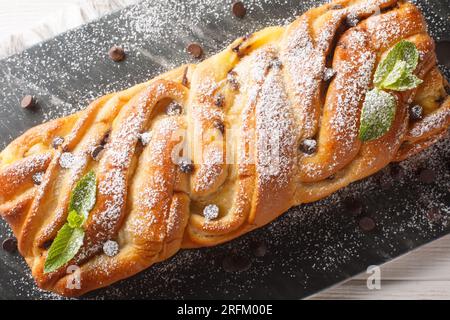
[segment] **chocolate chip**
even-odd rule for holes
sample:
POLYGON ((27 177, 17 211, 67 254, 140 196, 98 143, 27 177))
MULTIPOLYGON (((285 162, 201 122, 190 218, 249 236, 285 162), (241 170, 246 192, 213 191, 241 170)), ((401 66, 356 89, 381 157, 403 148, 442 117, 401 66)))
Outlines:
POLYGON ((239 90, 240 86, 238 81, 237 78, 237 73, 234 71, 230 71, 227 76, 227 81, 229 84, 231 88, 231 89, 236 91, 239 90))
POLYGON ((108 131, 103 137, 100 143, 100 145, 105 146, 109 141, 110 135, 110 131, 108 131))
POLYGON ((232 4, 232 11, 235 16, 239 18, 243 18, 246 14, 246 9, 244 5, 241 1, 237 1, 232 4))
POLYGON ((6 239, 2 242, 2 249, 7 252, 10 253, 14 253, 17 249, 17 241, 16 239, 11 237, 6 239))
POLYGON ((359 220, 359 225, 360 229, 364 232, 370 232, 374 230, 376 226, 376 224, 374 220, 372 218, 368 217, 364 217, 359 220))
POLYGON ((357 199, 353 198, 348 198, 344 200, 344 204, 346 212, 350 215, 354 217, 356 217, 362 214, 363 209, 363 205, 361 201, 357 199))
POLYGON ((148 145, 151 141, 152 137, 152 135, 151 131, 147 131, 140 134, 139 134, 138 138, 140 142, 144 147, 148 145))
POLYGON ((346 18, 346 22, 347 26, 352 27, 356 27, 357 25, 360 21, 358 17, 354 15, 350 15, 346 18))
POLYGON ((107 240, 103 245, 103 251, 105 255, 109 257, 113 257, 117 255, 119 252, 120 248, 118 242, 111 240, 107 240))
POLYGON ((203 215, 206 220, 214 220, 218 218, 220 213, 220 209, 217 205, 213 204, 208 204, 210 205, 205 206, 203 210, 203 215))
POLYGON ((300 148, 301 152, 302 152, 309 155, 314 154, 317 150, 317 141, 314 139, 304 139, 300 145, 300 148))
POLYGON ((122 47, 114 45, 115 46, 111 47, 108 53, 110 58, 115 62, 119 62, 124 60, 126 56, 124 49, 122 47))
POLYGON ((36 103, 35 98, 31 95, 25 95, 21 101, 21 107, 25 109, 29 109, 35 107, 36 103))
POLYGON ((392 188, 394 184, 393 183, 393 179, 389 173, 385 170, 384 170, 377 172, 374 176, 374 180, 379 186, 382 190, 388 190, 392 188))
POLYGON ((241 41, 240 43, 231 49, 234 53, 235 52, 239 57, 240 55, 240 50, 242 43, 241 41))
POLYGON ((203 50, 201 46, 197 43, 192 43, 187 46, 187 52, 192 56, 197 59, 203 56, 203 50))
POLYGON ((423 183, 427 184, 431 184, 435 182, 436 176, 436 175, 435 171, 430 169, 424 168, 423 168, 419 170, 419 180, 423 183))
POLYGON ((252 263, 251 262, 248 258, 238 253, 234 252, 230 253, 223 259, 222 263, 223 269, 227 272, 233 273, 238 272, 242 272, 247 270, 250 269, 252 263))
POLYGON ((382 190, 391 190, 394 185, 392 178, 386 174, 381 174, 383 175, 380 175, 378 182, 379 185, 382 190))
POLYGON ((232 50, 237 54, 238 58, 242 59, 248 52, 248 49, 252 46, 248 45, 243 48, 242 47, 242 43, 237 47, 233 48, 232 50))
POLYGON ((166 114, 170 116, 174 116, 182 114, 182 110, 183 110, 181 105, 175 101, 173 101, 167 106, 166 110, 166 114))
POLYGON ((404 171, 402 167, 398 164, 391 164, 390 167, 390 174, 392 178, 396 180, 400 180, 404 175, 404 171))
POLYGON ((43 249, 49 249, 51 246, 53 242, 53 240, 48 240, 44 242, 41 246, 43 249))
POLYGON ((224 102, 225 98, 222 93, 221 95, 220 93, 216 95, 214 101, 215 106, 219 107, 223 107, 224 106, 224 102))
POLYGON ((44 172, 38 172, 32 175, 32 180, 35 185, 40 185, 42 183, 44 175, 44 172))
POLYGON ((60 136, 56 136, 52 141, 52 146, 55 150, 56 149, 61 146, 64 142, 64 138, 60 136))
POLYGON ((429 210, 428 210, 426 214, 429 221, 434 222, 439 221, 442 217, 441 211, 436 207, 434 207, 429 210))
POLYGON ((330 68, 325 68, 323 76, 323 80, 325 81, 329 81, 330 80, 336 75, 336 71, 334 69, 330 68))
POLYGON ((266 255, 267 251, 267 246, 264 242, 260 241, 256 241, 252 243, 251 242, 250 248, 253 254, 257 257, 262 257, 266 255))
POLYGON ((283 67, 283 65, 280 59, 276 57, 269 62, 268 66, 268 70, 265 71, 268 71, 273 68, 276 69, 282 69, 283 67))
POLYGON ((72 153, 68 152, 63 152, 65 153, 62 153, 59 159, 59 163, 61 167, 65 169, 69 169, 72 168, 77 161, 78 160, 72 153))
POLYGON ((172 288, 177 287, 182 284, 183 284, 183 281, 179 280, 181 279, 174 278, 170 278, 169 280, 169 284, 172 288))
POLYGON ((97 161, 98 159, 99 161, 99 157, 100 153, 104 150, 104 147, 101 145, 96 146, 92 151, 91 154, 92 159, 97 161))
POLYGON ((190 173, 194 171, 195 167, 191 160, 189 159, 181 159, 178 164, 180 169, 183 173, 190 173))
POLYGON ((225 127, 222 121, 218 120, 215 120, 213 123, 214 128, 218 129, 222 134, 225 132, 225 127))
POLYGON ((414 105, 409 108, 409 115, 411 120, 415 121, 423 119, 424 113, 423 107, 419 105, 414 105))

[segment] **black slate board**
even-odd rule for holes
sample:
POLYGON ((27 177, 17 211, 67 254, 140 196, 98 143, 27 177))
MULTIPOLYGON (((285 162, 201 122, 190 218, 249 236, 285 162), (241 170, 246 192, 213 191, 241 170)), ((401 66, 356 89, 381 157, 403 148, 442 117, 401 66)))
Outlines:
MULTIPOLYGON (((110 287, 89 294, 84 298, 93 299, 229 298, 302 298, 346 279, 364 270, 371 265, 381 264, 450 232, 450 189, 448 162, 450 158, 450 143, 449 138, 420 155, 402 164, 402 179, 392 180, 389 167, 375 177, 355 184, 322 201, 293 209, 270 225, 222 246, 181 252, 171 259, 110 287), (362 198, 364 205, 364 216, 369 216, 376 221, 377 227, 373 233, 362 233, 358 227, 358 220, 348 215, 341 202, 349 196, 362 198), (236 273, 226 273, 223 268, 223 257, 231 255, 250 265, 248 270, 236 273), (432 168, 437 174, 436 182, 428 186, 417 181, 416 170, 423 167, 432 168), (251 250, 255 243, 264 243, 268 248, 264 257, 256 257, 251 250), (439 215, 430 216, 431 209, 436 209, 439 215)), ((285 23, 321 1, 247 0, 248 14, 242 21, 231 16, 229 8, 231 1, 195 0, 187 2, 181 0, 159 1, 149 0, 125 9, 27 50, 22 53, 0 61, 0 148, 5 146, 27 129, 44 121, 74 112, 85 107, 92 99, 105 93, 126 88, 189 60, 184 51, 187 42, 196 41, 202 43, 208 55, 218 51, 235 38, 270 25, 285 23), (122 44, 127 48, 128 56, 125 62, 116 65, 107 58, 107 49, 114 43, 122 44), (39 108, 32 112, 20 109, 19 102, 24 93, 38 96, 39 108)), ((0 299, 51 299, 59 297, 36 289, 21 257, 0 251, 0 299)), ((433 36, 439 41, 450 40, 450 0, 421 0, 416 2, 424 9, 433 36)), ((2 221, 0 227, 0 240, 12 233, 2 221)), ((448 77, 449 67, 442 66, 448 77)))

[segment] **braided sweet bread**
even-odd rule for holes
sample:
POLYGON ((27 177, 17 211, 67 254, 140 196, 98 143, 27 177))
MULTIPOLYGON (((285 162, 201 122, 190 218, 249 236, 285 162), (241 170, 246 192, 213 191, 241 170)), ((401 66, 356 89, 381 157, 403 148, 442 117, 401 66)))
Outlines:
POLYGON ((293 206, 318 200, 353 182, 374 174, 391 162, 406 159, 444 137, 450 124, 450 99, 446 91, 448 84, 437 69, 433 41, 427 33, 425 22, 419 10, 409 2, 390 0, 337 0, 305 13, 287 27, 272 27, 237 40, 223 51, 196 65, 186 65, 124 91, 107 95, 95 101, 85 110, 32 128, 10 144, 0 155, 0 214, 10 225, 18 240, 18 246, 39 286, 65 296, 77 296, 133 275, 175 254, 179 249, 218 245, 270 222, 293 206), (419 105, 424 114, 411 120, 409 108, 419 105), (381 131, 369 122, 375 120, 390 125, 381 131), (396 53, 411 47, 415 49, 402 57, 396 53), (75 286, 73 269, 79 278, 75 286), (386 109, 393 100, 395 107, 386 109), (391 71, 381 76, 383 69, 391 71))

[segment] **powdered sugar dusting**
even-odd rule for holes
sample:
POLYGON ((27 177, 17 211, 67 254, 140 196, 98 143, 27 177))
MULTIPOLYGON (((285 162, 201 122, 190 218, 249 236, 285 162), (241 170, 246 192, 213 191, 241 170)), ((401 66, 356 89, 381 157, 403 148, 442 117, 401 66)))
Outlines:
POLYGON ((447 108, 434 113, 427 117, 421 122, 417 125, 415 125, 409 133, 411 137, 420 137, 427 133, 430 133, 434 128, 441 127, 448 123, 450 118, 450 107, 447 108))
POLYGON ((14 183, 18 183, 23 180, 27 177, 33 172, 37 170, 42 169, 49 160, 51 156, 50 154, 38 154, 40 155, 35 155, 29 158, 23 162, 19 165, 13 165, 6 168, 6 173, 13 168, 13 169, 8 175, 8 172, 6 176, 9 181, 8 182, 12 184, 14 183))
MULTIPOLYGON (((118 116, 121 120, 119 127, 114 130, 111 135, 110 142, 100 163, 101 173, 99 177, 97 202, 103 203, 103 209, 91 212, 91 217, 92 223, 87 226, 90 230, 96 230, 95 238, 100 240, 102 239, 106 240, 115 234, 118 223, 123 214, 127 197, 128 179, 128 172, 140 133, 151 112, 147 105, 147 98, 152 88, 148 88, 141 95, 137 101, 123 109, 118 116)), ((84 251, 91 252, 95 252, 101 243, 95 243, 91 247, 84 251)), ((81 256, 86 256, 90 255, 85 252, 81 256)))
MULTIPOLYGON (((319 48, 314 45, 314 40, 310 37, 308 21, 304 20, 300 20, 300 24, 290 36, 286 39, 287 47, 283 50, 281 58, 285 63, 292 82, 295 95, 293 99, 300 109, 296 113, 300 118, 300 122, 306 135, 310 135, 314 133, 318 119, 314 118, 314 113, 310 112, 313 103, 313 99, 318 96, 318 93, 325 67, 325 58, 323 49, 324 43, 319 41, 319 48)), ((322 36, 324 39, 328 37, 322 36)))
POLYGON ((257 152, 256 167, 260 183, 264 185, 270 181, 272 181, 277 184, 279 188, 284 187, 289 183, 293 160, 292 156, 295 149, 297 134, 293 126, 294 122, 291 106, 284 88, 284 80, 280 68, 272 68, 268 69, 272 60, 276 57, 273 48, 267 48, 255 53, 255 65, 262 64, 265 68, 255 68, 255 80, 262 78, 259 73, 264 72, 265 78, 258 96, 256 107, 256 148, 257 152))
POLYGON ((338 60, 334 63, 333 67, 336 72, 333 84, 333 94, 329 93, 324 107, 330 116, 329 122, 330 132, 321 133, 319 137, 319 144, 321 138, 325 141, 334 140, 339 143, 339 147, 329 150, 330 154, 326 163, 323 160, 319 163, 306 160, 303 168, 308 175, 312 177, 321 174, 321 168, 325 165, 332 169, 341 164, 339 160, 345 158, 354 146, 359 134, 359 119, 360 107, 365 95, 369 88, 376 61, 376 53, 366 49, 369 40, 365 32, 357 29, 352 29, 346 39, 346 51, 355 53, 345 59, 338 60))
MULTIPOLYGON (((331 125, 339 137, 346 133, 345 139, 351 141, 356 138, 359 129, 357 125, 359 106, 365 93, 368 89, 371 82, 371 77, 375 66, 376 56, 373 52, 367 51, 363 51, 360 55, 352 57, 349 61, 344 61, 338 68, 338 75, 335 84, 336 90, 342 94, 337 94, 336 113, 331 121, 331 125), (340 72, 342 76, 338 76, 340 72)), ((366 37, 361 33, 357 32, 355 35, 355 41, 366 37)), ((357 42, 354 42, 355 48, 357 42)))

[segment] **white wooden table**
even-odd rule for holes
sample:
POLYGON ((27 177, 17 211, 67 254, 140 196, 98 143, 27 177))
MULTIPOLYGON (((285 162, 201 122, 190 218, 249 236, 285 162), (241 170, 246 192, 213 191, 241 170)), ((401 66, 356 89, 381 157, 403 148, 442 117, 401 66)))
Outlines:
MULTIPOLYGON (((381 267, 381 290, 369 290, 366 285, 368 274, 361 274, 346 282, 311 297, 311 299, 450 299, 450 235, 407 255, 389 263, 381 267)), ((83 1, 77 0, 0 0, 0 43, 11 39, 10 34, 23 34, 46 21, 53 20, 50 28, 36 28, 40 31, 32 35, 23 41, 26 45, 40 37, 45 38, 48 34, 58 32, 51 29, 61 25, 68 27, 75 27, 81 19, 92 18, 126 4, 129 0, 90 0, 91 3, 81 5, 87 10, 81 13, 77 4, 83 1)), ((2 48, 0 44, 0 57, 2 48)))

